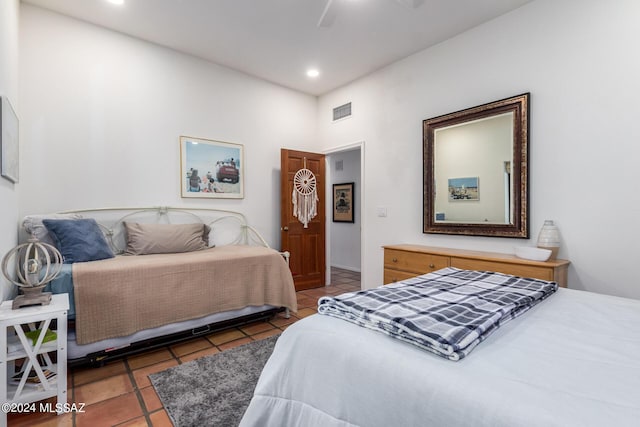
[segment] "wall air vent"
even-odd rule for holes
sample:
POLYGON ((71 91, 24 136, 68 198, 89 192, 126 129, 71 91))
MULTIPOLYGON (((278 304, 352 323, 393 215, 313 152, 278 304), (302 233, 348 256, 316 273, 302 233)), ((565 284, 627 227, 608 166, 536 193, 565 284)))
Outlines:
POLYGON ((343 171, 343 160, 336 160, 335 163, 335 171, 343 171))
POLYGON ((351 102, 348 103, 337 107, 336 106, 333 110, 333 121, 335 121, 351 116, 352 113, 351 108, 351 102))

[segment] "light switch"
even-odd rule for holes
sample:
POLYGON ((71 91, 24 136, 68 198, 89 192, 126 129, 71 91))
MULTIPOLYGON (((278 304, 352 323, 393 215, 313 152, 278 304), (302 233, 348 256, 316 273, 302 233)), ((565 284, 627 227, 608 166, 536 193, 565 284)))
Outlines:
POLYGON ((387 217, 387 208, 385 207, 378 207, 377 210, 377 216, 380 217, 387 217))

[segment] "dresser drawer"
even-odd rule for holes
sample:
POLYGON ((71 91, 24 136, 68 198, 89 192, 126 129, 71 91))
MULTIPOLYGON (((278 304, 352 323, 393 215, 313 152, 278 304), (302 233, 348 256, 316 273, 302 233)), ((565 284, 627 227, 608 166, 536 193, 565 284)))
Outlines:
POLYGON ((567 287, 569 261, 560 259, 541 262, 522 259, 510 254, 432 247, 412 244, 384 245, 384 283, 386 284, 427 273, 450 266, 462 269, 500 272, 517 276, 535 278, 544 280, 555 281, 562 287, 567 287))
POLYGON ((451 266, 462 269, 488 271, 493 271, 522 277, 526 277, 552 281, 554 280, 554 270, 551 268, 528 265, 520 264, 513 264, 490 261, 451 257, 451 266))
POLYGON ((414 277, 421 275, 418 273, 414 273, 391 269, 386 269, 385 267, 384 271, 383 284, 388 284, 397 282, 414 277))
POLYGON ((384 254, 384 265, 385 269, 400 270, 407 272, 418 273, 413 275, 425 274, 449 266, 450 260, 448 256, 433 255, 431 254, 390 249, 385 249, 384 254))

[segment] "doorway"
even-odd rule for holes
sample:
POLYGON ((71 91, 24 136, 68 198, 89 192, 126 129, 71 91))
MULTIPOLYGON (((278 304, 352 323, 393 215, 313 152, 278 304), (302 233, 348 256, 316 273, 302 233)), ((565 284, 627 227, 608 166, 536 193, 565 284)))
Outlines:
POLYGON ((365 202, 364 193, 364 141, 328 150, 324 154, 281 149, 281 201, 280 205, 281 225, 281 250, 290 252, 290 265, 297 291, 331 284, 331 266, 335 264, 337 269, 358 273, 360 277, 360 283, 364 284, 365 274, 362 270, 365 222, 361 212, 365 202), (298 219, 292 213, 292 192, 295 175, 306 163, 317 179, 318 205, 317 216, 313 217, 307 227, 303 227, 298 219), (354 223, 333 224, 333 184, 340 184, 344 182, 353 183, 354 193, 354 223))
POLYGON ((327 256, 327 284, 330 284, 331 270, 345 270, 360 273, 362 284, 362 253, 363 231, 362 219, 364 171, 363 165, 364 143, 360 142, 355 144, 325 151, 326 168, 326 200, 327 210, 326 214, 327 222, 326 244, 327 256), (349 184, 353 182, 353 222, 334 221, 334 184, 349 184))

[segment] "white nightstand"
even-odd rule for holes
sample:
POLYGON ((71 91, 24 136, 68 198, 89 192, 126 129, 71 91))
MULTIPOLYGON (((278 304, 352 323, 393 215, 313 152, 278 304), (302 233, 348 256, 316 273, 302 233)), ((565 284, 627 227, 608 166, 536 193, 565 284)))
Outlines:
MULTIPOLYGON (((58 406, 64 406, 67 402, 67 350, 66 346, 67 336, 67 313, 69 306, 67 294, 53 295, 50 305, 25 307, 12 311, 12 301, 5 301, 0 304, 0 403, 15 403, 15 409, 22 408, 21 404, 38 401, 57 395, 58 406), (45 369, 56 373, 55 380, 34 385, 26 383, 26 374, 32 370, 41 375, 45 369), (43 332, 50 328, 52 319, 57 319, 56 339, 42 344, 44 337, 43 332), (13 380, 16 360, 23 360, 22 369, 25 375, 17 384, 13 380), (38 330, 35 346, 24 332, 25 325, 27 330, 38 330), (50 356, 53 352, 57 353, 57 363, 53 363, 50 356)), ((4 410, 0 419, 0 425, 6 425, 6 410, 4 410)), ((51 409, 56 410, 56 405, 51 409)))

